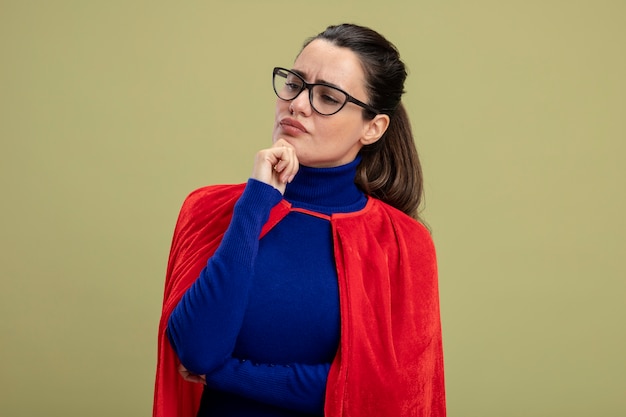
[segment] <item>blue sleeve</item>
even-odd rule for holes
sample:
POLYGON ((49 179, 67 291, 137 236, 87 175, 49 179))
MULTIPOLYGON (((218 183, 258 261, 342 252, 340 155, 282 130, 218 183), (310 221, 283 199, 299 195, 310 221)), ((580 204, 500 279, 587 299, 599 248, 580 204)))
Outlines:
POLYGON ((253 268, 259 245, 259 236, 272 208, 283 198, 280 192, 267 184, 251 179, 234 208, 232 220, 218 248, 194 283, 185 293, 173 311, 168 321, 167 334, 173 348, 182 364, 190 371, 197 374, 208 374, 219 366, 232 354, 243 320, 248 298, 248 292, 252 282, 253 268))
POLYGON ((207 386, 216 389, 233 393, 260 402, 300 412, 320 415, 323 414, 324 402, 327 379, 330 367, 330 363, 315 365, 302 364, 280 365, 256 364, 248 360, 231 358, 206 377, 207 386))

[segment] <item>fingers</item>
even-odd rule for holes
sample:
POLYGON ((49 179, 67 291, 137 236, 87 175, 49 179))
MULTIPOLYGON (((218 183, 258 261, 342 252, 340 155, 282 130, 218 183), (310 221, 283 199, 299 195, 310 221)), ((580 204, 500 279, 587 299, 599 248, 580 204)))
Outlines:
POLYGON ((185 368, 182 364, 179 364, 178 369, 179 372, 185 381, 196 383, 206 384, 206 375, 199 375, 192 373, 185 368))
POLYGON ((202 375, 189 374, 185 375, 181 374, 184 380, 188 382, 204 384, 206 385, 206 376, 202 375))
POLYGON ((299 162, 297 158, 295 148, 283 139, 279 139, 271 148, 263 149, 257 153, 253 170, 252 178, 266 183, 273 186, 284 194, 285 185, 293 180, 299 168, 299 162))
POLYGON ((280 144, 272 148, 277 150, 278 161, 273 168, 275 172, 279 174, 279 180, 283 183, 288 183, 292 181, 299 168, 299 163, 294 148, 290 145, 284 145, 280 144))

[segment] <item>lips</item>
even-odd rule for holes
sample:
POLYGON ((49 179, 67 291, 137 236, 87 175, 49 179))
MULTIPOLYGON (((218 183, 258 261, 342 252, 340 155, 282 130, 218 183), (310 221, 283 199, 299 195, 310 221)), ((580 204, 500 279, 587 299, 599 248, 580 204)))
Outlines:
POLYGON ((305 127, 300 123, 296 120, 292 118, 286 117, 281 120, 279 124, 287 133, 307 133, 307 131, 305 127))

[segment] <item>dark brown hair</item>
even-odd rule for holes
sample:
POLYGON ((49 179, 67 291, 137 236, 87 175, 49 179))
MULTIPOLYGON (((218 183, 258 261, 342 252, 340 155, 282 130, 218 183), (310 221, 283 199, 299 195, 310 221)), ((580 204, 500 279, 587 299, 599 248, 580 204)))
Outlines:
MULTIPOLYGON (((305 42, 304 47, 314 40, 321 39, 328 41, 339 47, 347 48, 354 52, 360 59, 366 77, 366 90, 369 96, 369 104, 391 118, 388 129, 377 142, 363 147, 360 152, 362 160, 358 167, 355 182, 364 192, 385 202, 420 221, 419 209, 423 193, 422 171, 407 113, 401 101, 407 72, 395 46, 374 30, 353 24, 343 24, 331 27, 305 42)), ((364 118, 371 119, 376 115, 364 108, 363 113, 364 118)))

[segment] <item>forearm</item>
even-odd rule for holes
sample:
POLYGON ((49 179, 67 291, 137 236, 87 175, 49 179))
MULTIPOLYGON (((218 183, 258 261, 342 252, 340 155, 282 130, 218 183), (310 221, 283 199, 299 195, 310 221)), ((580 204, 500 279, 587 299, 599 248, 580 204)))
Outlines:
POLYGON ((250 361, 230 358, 214 371, 206 376, 206 382, 208 386, 217 390, 225 391, 260 402, 300 412, 323 415, 325 393, 328 374, 330 367, 329 363, 313 365, 305 364, 280 365, 256 364, 250 361))
POLYGON ((230 356, 240 329, 246 307, 258 246, 259 235, 272 207, 279 202, 282 197, 274 188, 251 179, 234 209, 232 220, 217 250, 192 286, 186 292, 170 316, 168 323, 168 337, 182 364, 191 371, 200 374, 208 373, 230 356))

